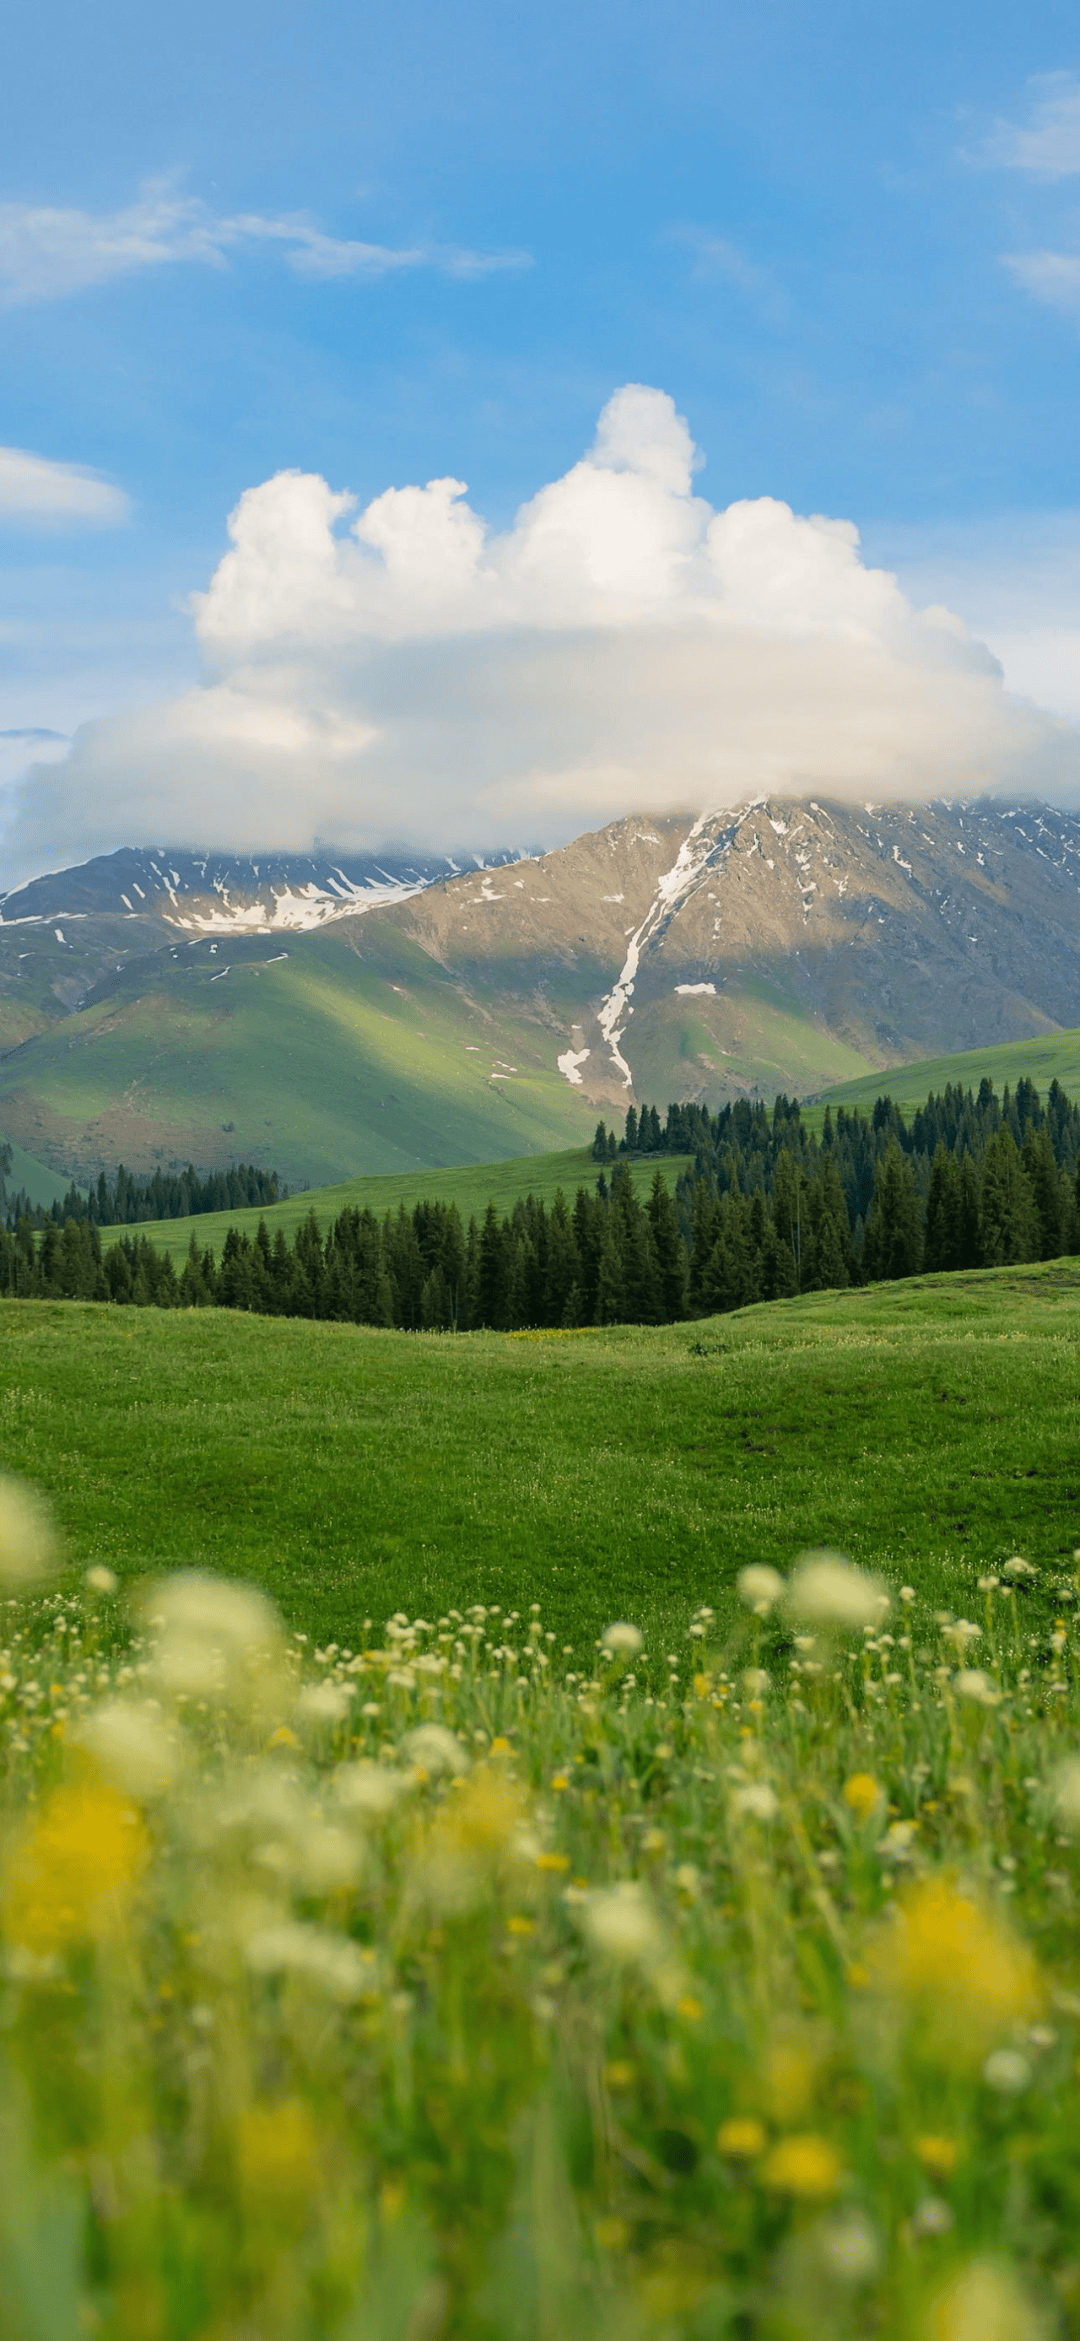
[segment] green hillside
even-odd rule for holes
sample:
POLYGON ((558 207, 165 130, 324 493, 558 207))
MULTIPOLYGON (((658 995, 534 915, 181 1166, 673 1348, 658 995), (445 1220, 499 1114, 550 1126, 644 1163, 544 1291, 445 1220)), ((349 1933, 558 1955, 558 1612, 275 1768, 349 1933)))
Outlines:
POLYGON ((11 1195, 25 1191, 32 1203, 48 1207, 55 1201, 61 1200, 71 1184, 70 1180, 36 1159, 12 1139, 5 1140, 0 1135, 0 1143, 11 1145, 12 1169, 5 1182, 11 1195))
POLYGON ((702 1601, 728 1616, 735 1572, 750 1559, 785 1567, 804 1545, 830 1545, 970 1616, 981 1616, 975 1577, 1017 1550, 1053 1579, 1080 1541, 1075 1375, 1061 1370, 1080 1338, 1080 1262, 918 1280, 770 1305, 682 1327, 540 1336, 420 1336, 216 1312, 107 1309, 75 1303, 0 1303, 5 1463, 54 1493, 73 1564, 105 1562, 126 1576, 191 1562, 245 1574, 270 1588, 295 1627, 355 1646, 364 1618, 439 1613, 477 1599, 522 1610, 540 1600, 550 1629, 583 1649, 614 1615, 670 1635, 702 1601))
POLYGON ((484 1161, 585 1142, 597 1115, 555 1069, 556 1034, 544 1017, 520 1004, 487 1006, 393 926, 373 917, 279 943, 241 938, 192 956, 167 952, 117 975, 117 989, 0 1059, 0 1124, 43 1158, 81 1175, 123 1161, 136 1170, 192 1160, 202 1169, 240 1158, 280 1170, 289 1183, 336 1180, 352 1174, 484 1161))
MULTIPOLYGON (((502 1216, 530 1194, 550 1205, 559 1189, 571 1203, 579 1185, 594 1186, 600 1168, 586 1147, 454 1169, 421 1170, 360 1177, 293 1195, 274 1205, 158 1222, 139 1223, 135 1232, 170 1254, 179 1266, 187 1252, 193 1232, 202 1246, 211 1245, 218 1256, 227 1230, 236 1225, 253 1236, 262 1218, 272 1234, 280 1226, 290 1238, 312 1209, 323 1228, 347 1206, 370 1209, 379 1219, 402 1204, 410 1211, 419 1201, 455 1202, 465 1225, 473 1214, 480 1218, 491 1200, 502 1216)), ((648 1194, 657 1166, 670 1186, 693 1159, 689 1156, 661 1155, 630 1164, 631 1175, 643 1198, 648 1194)), ((101 1229, 103 1247, 115 1242, 125 1230, 115 1227, 101 1229)))
POLYGON ((1072 1029, 920 1061, 849 1080, 820 1092, 805 1116, 811 1125, 820 1128, 825 1103, 868 1111, 877 1097, 887 1093, 903 1109, 923 1103, 931 1092, 940 1092, 949 1083, 976 1090, 985 1075, 1000 1093, 1006 1083, 1013 1087, 1023 1076, 1029 1078, 1044 1098, 1055 1077, 1072 1098, 1080 1097, 1080 1029, 1072 1029))

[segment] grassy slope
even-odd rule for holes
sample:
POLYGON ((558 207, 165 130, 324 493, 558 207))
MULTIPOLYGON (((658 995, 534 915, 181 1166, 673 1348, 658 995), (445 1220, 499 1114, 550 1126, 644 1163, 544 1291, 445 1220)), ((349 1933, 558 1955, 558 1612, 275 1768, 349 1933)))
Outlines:
MULTIPOLYGON (((599 1169, 586 1147, 454 1169, 425 1170, 360 1177, 291 1196, 278 1205, 139 1225, 136 1231, 182 1263, 193 1232, 202 1246, 211 1245, 219 1256, 227 1229, 239 1225, 252 1235, 263 1218, 272 1234, 281 1226, 290 1237, 313 1208, 324 1229, 346 1205, 370 1209, 379 1217, 403 1204, 410 1209, 419 1201, 455 1202, 466 1225, 470 1216, 481 1217, 489 1200, 494 1201, 501 1215, 508 1214, 516 1201, 531 1194, 550 1205, 559 1189, 571 1204, 579 1186, 594 1187, 599 1169)), ((631 1174, 644 1201, 657 1166, 671 1187, 693 1158, 686 1156, 664 1156, 631 1164, 631 1174)), ((102 1229, 102 1242, 107 1248, 124 1230, 102 1229)))
MULTIPOLYGON (((12 1170, 6 1183, 12 1195, 24 1190, 29 1195, 31 1202, 48 1206, 64 1197, 71 1181, 53 1171, 10 1139, 12 1154, 12 1170)), ((0 1141, 4 1136, 0 1130, 0 1141)))
POLYGON ((884 1078, 868 1072, 868 1056, 814 1023, 791 989, 741 970, 716 995, 672 996, 650 1000, 633 1030, 630 1051, 637 1094, 663 1109, 672 1096, 687 1096, 699 1082, 713 1109, 721 1096, 743 1089, 771 1101, 779 1090, 795 1095, 845 1078, 884 1078))
POLYGON ((669 1637, 697 1601, 724 1608, 739 1567, 754 1558, 785 1566, 802 1546, 829 1543, 971 1615, 977 1573, 1018 1549, 1042 1564, 1080 1544, 1080 1464, 1077 1460, 1080 1263, 1061 1263, 806 1298, 687 1327, 549 1337, 421 1337, 215 1313, 128 1312, 75 1304, 0 1303, 0 1414, 3 1461, 54 1492, 74 1562, 105 1560, 126 1575, 187 1562, 248 1573, 271 1590, 295 1626, 354 1645, 364 1616, 435 1614, 479 1597, 523 1610, 537 1598, 551 1627, 583 1649, 612 1616, 628 1615, 669 1637))
POLYGON ((170 963, 158 973, 162 989, 92 1005, 0 1062, 0 1121, 32 1149, 80 1169, 123 1160, 136 1169, 191 1158, 201 1167, 241 1157, 279 1168, 291 1183, 544 1151, 591 1137, 596 1115, 555 1069, 556 1034, 517 1004, 491 1013, 396 929, 374 919, 266 946, 222 945, 216 961, 170 963))
POLYGON ((1044 1097, 1054 1077, 1072 1097, 1080 1096, 1080 1030, 1066 1030, 892 1068, 834 1086, 822 1093, 816 1114, 812 1108, 807 1118, 820 1126, 825 1102, 868 1110, 879 1095, 887 1094, 904 1107, 922 1104, 930 1092, 940 1092, 948 1082, 977 1090, 984 1075, 989 1075, 999 1093, 1007 1081, 1012 1087, 1026 1074, 1044 1097))

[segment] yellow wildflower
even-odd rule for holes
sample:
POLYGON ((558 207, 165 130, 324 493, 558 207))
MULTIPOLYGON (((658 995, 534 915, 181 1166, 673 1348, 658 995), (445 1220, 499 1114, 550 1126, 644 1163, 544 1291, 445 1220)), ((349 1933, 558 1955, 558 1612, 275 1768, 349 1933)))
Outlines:
POLYGON ((123 1917, 147 1855, 145 1831, 128 1799, 102 1783, 56 1789, 14 1854, 4 1884, 0 1920, 8 1938, 40 1956, 54 1953, 65 1945, 114 1931, 123 1917))
POLYGON ((539 1853, 535 1858, 535 1867, 541 1872, 559 1874, 567 1872, 570 1866, 569 1856, 560 1852, 548 1851, 539 1853))
POLYGON ((802 2199, 823 2199, 835 2193, 841 2174, 840 2158, 830 2142, 814 2134, 792 2135, 779 2141, 769 2154, 762 2168, 762 2177, 768 2186, 802 2199))
POLYGON ((276 2211, 314 2193, 319 2177, 315 2127, 305 2105, 291 2099, 274 2106, 259 2106, 248 2109, 238 2120, 236 2135, 237 2167, 242 2186, 248 2194, 272 2201, 276 2211))
POLYGON ((882 1795, 878 1782, 869 1773, 856 1773, 846 1781, 843 1791, 844 1801, 860 1821, 865 1821, 875 1809, 882 1795))
POLYGON ((288 1725, 282 1724, 273 1731, 267 1742, 267 1748, 271 1750, 283 1747, 290 1749, 300 1749, 301 1741, 288 1725))
POLYGON ((702 2018, 704 2012, 701 2002, 691 1994, 685 1994, 677 2000, 676 2013, 686 2021, 698 2023, 702 2018))
POLYGON ((938 1877, 914 1887, 900 1899, 894 1918, 878 1938, 872 1973, 878 1986, 918 2007, 940 2034, 943 2044, 955 2050, 1036 2011, 1039 2000, 1037 1968, 1032 1953, 994 1913, 968 1896, 947 1878, 938 1877))
POLYGON ((734 2159, 756 2160, 764 2151, 766 2144, 766 2134, 761 2122, 751 2117, 732 2116, 721 2124, 717 2134, 717 2148, 722 2155, 734 2159))
POLYGON ((919 2160, 930 2175, 938 2179, 946 2179, 954 2173, 958 2157, 956 2142, 946 2136, 926 2135, 916 2139, 916 2152, 919 2160))
POLYGON ((507 1930, 509 1934, 519 1937, 527 1937, 532 1935, 535 1930, 533 1920, 527 1916, 512 1913, 507 1920, 507 1930))
POLYGON ((551 1786, 553 1793, 561 1793, 566 1791, 570 1785, 567 1775, 562 1771, 552 1776, 551 1786))
POLYGON ((512 1753, 510 1740, 502 1735, 497 1735, 491 1740, 490 1752, 493 1756, 504 1757, 508 1756, 512 1753))
POLYGON ((624 2221, 616 2217, 598 2219, 594 2231, 597 2244, 602 2250, 615 2251, 624 2249, 629 2240, 629 2230, 624 2221))
POLYGON ((622 2090, 630 2088, 633 2084, 635 2077, 635 2068, 630 2062, 616 2059, 605 2067, 604 2078, 609 2090, 622 2090))

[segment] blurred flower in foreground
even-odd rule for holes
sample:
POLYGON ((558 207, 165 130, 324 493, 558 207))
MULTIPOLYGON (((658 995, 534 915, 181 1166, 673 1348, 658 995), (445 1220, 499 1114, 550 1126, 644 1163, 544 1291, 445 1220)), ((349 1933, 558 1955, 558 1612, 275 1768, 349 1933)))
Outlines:
POLYGON ((110 1595, 116 1592, 118 1587, 118 1580, 114 1572, 104 1564, 96 1564, 85 1570, 84 1583, 90 1591, 103 1595, 110 1595))
POLYGON ((236 1711, 271 1712, 284 1698, 283 1644, 278 1619, 272 1604, 257 1590, 197 1572, 182 1572, 154 1588, 147 1602, 148 1622, 155 1637, 151 1673, 160 1692, 173 1698, 205 1699, 236 1711))
POLYGON ((180 1769, 181 1751, 176 1739, 154 1713, 133 1703, 113 1699, 92 1708, 73 1734, 75 1741, 121 1789, 143 1801, 169 1785, 180 1769))
POLYGON ((49 1507, 40 1492, 29 1484, 6 1475, 0 1475, 0 1584, 15 1588, 29 1587, 40 1582, 52 1572, 58 1560, 58 1545, 49 1507))
POLYGON ((622 1656, 635 1657, 643 1648, 643 1638, 638 1628, 629 1623, 617 1622, 606 1627, 602 1639, 604 1654, 610 1657, 622 1656))
POLYGON ((761 2122, 752 2117, 732 2116, 719 2126, 716 2143, 718 2150, 722 2155, 738 2160, 750 2160, 758 2158, 765 2150, 766 2134, 761 2122))
POLYGON ((841 2177, 840 2158, 830 2142, 814 2134, 788 2136, 776 2144, 762 2165, 761 2177, 768 2186, 802 2199, 823 2199, 835 2193, 841 2177))
POLYGON ((1047 2341, 1052 2327, 1023 2291, 1012 2272, 991 2262, 975 2261, 959 2272, 933 2303, 924 2327, 925 2341, 1047 2341))
POLYGON ((750 1564, 741 1570, 737 1579, 737 1589, 742 1600, 760 1615, 767 1615, 782 1597, 786 1589, 786 1580, 775 1569, 763 1564, 750 1564))
POLYGON ((812 1624, 857 1629, 878 1623, 888 1606, 888 1598, 872 1579, 841 1555, 827 1550, 805 1553, 796 1564, 786 1597, 787 1605, 796 1616, 812 1624))
POLYGON ((240 2116, 236 2132, 237 2170, 245 2193, 278 2210, 306 2213, 308 2199, 313 2194, 319 2178, 318 2139, 310 2112, 300 2101, 288 2100, 276 2104, 251 2107, 240 2116))
POLYGON ((589 1895, 584 1908, 584 1921, 586 1929, 597 1948, 616 1961, 651 1966, 664 1955, 665 1938, 655 1911, 637 1882, 627 1881, 610 1888, 597 1890, 589 1895))
POLYGON ((109 1786, 94 1784, 56 1789, 10 1859, 0 1904, 0 1923, 11 1942, 38 1955, 51 1955, 67 1945, 114 1933, 122 1923, 145 1861, 148 1844, 137 1814, 126 1799, 109 1786))
POLYGON ((882 1800, 882 1791, 879 1784, 873 1776, 866 1773, 857 1773, 848 1778, 844 1786, 843 1793, 844 1801, 860 1821, 865 1821, 882 1800))
POLYGON ((878 1936, 871 1964, 871 1978, 888 1997, 904 2002, 923 2018, 946 2057, 978 2052, 992 2033, 1035 2013, 1039 2003, 1038 1974, 1032 1952, 991 1912, 942 1876, 917 1885, 902 1897, 878 1936))

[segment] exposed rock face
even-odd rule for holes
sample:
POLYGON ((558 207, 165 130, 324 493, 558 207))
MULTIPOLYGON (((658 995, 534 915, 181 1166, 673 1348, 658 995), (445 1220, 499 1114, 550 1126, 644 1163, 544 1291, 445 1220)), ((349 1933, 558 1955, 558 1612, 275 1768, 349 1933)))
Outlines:
POLYGON ((829 1084, 917 1059, 1080 1025, 1080 815, 988 805, 909 807, 765 800, 704 818, 629 816, 541 857, 498 856, 442 878, 435 862, 233 859, 132 850, 29 885, 0 903, 0 1129, 60 1168, 192 1158, 202 1167, 237 1152, 297 1175, 337 1176, 401 1159, 464 1160, 565 1142, 635 1101, 815 1093, 829 1084))
POLYGON ((561 1054, 565 1076, 595 1097, 719 1095, 745 1089, 806 1088, 865 1069, 1080 1023, 1080 817, 1040 807, 1002 809, 995 806, 859 807, 837 803, 768 800, 703 819, 625 820, 497 877, 445 883, 392 915, 442 961, 560 1004, 577 995, 561 1054))

